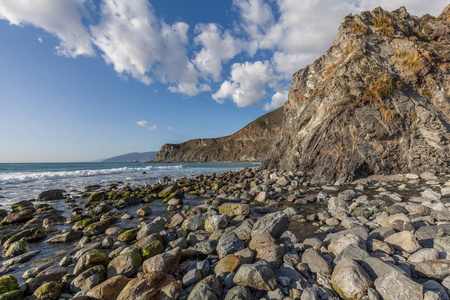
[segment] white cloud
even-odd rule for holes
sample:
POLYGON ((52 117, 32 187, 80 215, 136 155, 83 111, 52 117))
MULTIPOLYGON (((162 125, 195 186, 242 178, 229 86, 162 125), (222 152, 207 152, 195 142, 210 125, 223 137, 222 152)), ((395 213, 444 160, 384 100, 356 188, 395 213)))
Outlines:
POLYGON ((157 128, 157 125, 155 124, 151 124, 147 121, 143 120, 141 121, 137 121, 136 124, 140 126, 148 129, 153 130, 157 128))
POLYGON ((192 97, 203 91, 209 90, 209 86, 197 82, 200 74, 189 60, 186 47, 189 43, 188 34, 189 26, 183 22, 179 22, 169 25, 157 17, 148 1, 144 0, 127 1, 109 0, 102 3, 101 10, 101 20, 99 24, 91 27, 92 34, 94 43, 103 51, 103 57, 107 63, 113 64, 115 70, 120 74, 128 74, 146 84, 151 84, 155 79, 168 85, 170 91, 184 94, 192 97))
POLYGON ((222 33, 216 24, 209 23, 211 24, 199 24, 194 28, 197 35, 194 40, 195 42, 203 47, 196 55, 193 61, 197 68, 207 76, 211 76, 214 81, 220 80, 222 69, 222 64, 232 58, 242 50, 241 42, 233 37, 229 31, 222 33))
POLYGON ((277 78, 267 61, 262 62, 260 61, 253 62, 255 63, 247 62, 242 64, 236 63, 232 65, 230 80, 223 83, 218 91, 212 96, 214 100, 220 102, 227 98, 231 98, 238 107, 255 106, 259 104, 262 99, 266 96, 265 86, 272 81, 277 81, 277 78))
MULTIPOLYGON (((389 10, 393 10, 405 5, 411 14, 420 15, 427 13, 437 16, 447 4, 448 0, 344 0, 340 1, 320 0, 233 0, 233 11, 238 13, 239 19, 233 20, 231 28, 224 28, 217 24, 196 24, 193 31, 185 22, 166 23, 154 10, 148 0, 102 0, 98 6, 91 0, 0 0, 0 19, 4 19, 17 26, 31 25, 42 29, 56 36, 60 42, 56 49, 57 54, 70 57, 85 56, 95 56, 98 49, 106 63, 111 64, 119 75, 125 77, 130 76, 146 84, 156 81, 165 84, 169 91, 193 97, 204 91, 211 91, 211 85, 220 81, 222 77, 228 78, 212 96, 219 104, 229 98, 240 107, 259 104, 265 98, 264 110, 280 106, 287 97, 287 86, 293 73, 322 55, 335 39, 338 27, 344 16, 350 13, 357 13, 380 6, 389 10), (229 74, 224 74, 224 66, 229 62, 233 63, 229 74)), ((44 41, 38 36, 39 43, 44 41)))
POLYGON ((65 1, 57 0, 4 0, 0 2, 0 19, 6 19, 13 25, 21 26, 30 25, 40 28, 57 36, 61 43, 55 48, 57 54, 70 57, 76 57, 80 55, 89 56, 94 56, 95 52, 92 46, 89 33, 81 22, 82 16, 81 12, 84 0, 65 1))
POLYGON ((281 92, 277 92, 272 96, 272 100, 270 103, 266 103, 264 106, 264 110, 269 110, 277 108, 282 106, 286 102, 288 98, 288 94, 289 90, 286 90, 281 92))

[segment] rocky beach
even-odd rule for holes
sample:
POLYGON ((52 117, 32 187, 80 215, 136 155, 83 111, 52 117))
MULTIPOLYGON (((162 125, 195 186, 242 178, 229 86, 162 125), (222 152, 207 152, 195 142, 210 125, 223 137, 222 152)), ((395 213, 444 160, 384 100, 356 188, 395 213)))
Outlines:
POLYGON ((38 196, 36 201, 24 201, 11 205, 9 214, 3 209, 0 233, 2 246, 1 289, 0 299, 205 299, 449 299, 450 279, 450 263, 446 255, 450 250, 450 174, 408 174, 392 176, 375 176, 344 184, 316 185, 301 173, 280 173, 259 169, 246 169, 241 171, 199 176, 138 187, 122 186, 90 186, 77 193, 65 193, 60 190, 45 191, 38 196), (64 206, 72 212, 66 216, 54 208, 64 206))
POLYGON ((284 107, 259 118, 234 134, 216 139, 198 139, 179 144, 166 144, 155 157, 153 162, 264 161, 260 167, 210 174, 186 176, 175 180, 161 176, 158 182, 143 184, 110 183, 81 186, 75 190, 49 189, 35 195, 36 199, 19 201, 0 211, 0 243, 2 247, 0 274, 0 299, 212 299, 238 300, 263 299, 306 300, 323 299, 450 300, 450 5, 438 16, 412 17, 403 6, 391 13, 379 8, 344 18, 332 47, 321 57, 293 75, 288 98, 284 107))

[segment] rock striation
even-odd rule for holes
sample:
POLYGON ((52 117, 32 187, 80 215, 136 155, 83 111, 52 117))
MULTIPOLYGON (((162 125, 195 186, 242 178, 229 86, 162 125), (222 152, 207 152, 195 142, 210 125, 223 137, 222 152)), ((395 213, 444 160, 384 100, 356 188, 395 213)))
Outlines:
POLYGON ((159 163, 184 162, 237 162, 262 161, 268 158, 270 148, 276 135, 279 131, 282 123, 283 113, 283 106, 262 116, 253 121, 237 132, 232 135, 218 138, 202 139, 195 139, 179 144, 164 144, 151 162, 159 163))
POLYGON ((420 18, 409 14, 404 7, 390 13, 378 7, 371 12, 346 16, 340 26, 336 40, 328 51, 314 62, 294 74, 290 87, 289 98, 284 107, 283 125, 273 144, 269 158, 264 165, 268 169, 306 172, 316 182, 327 182, 339 180, 348 180, 373 174, 420 173, 429 171, 450 172, 450 9, 448 5, 438 18, 428 15, 420 18))

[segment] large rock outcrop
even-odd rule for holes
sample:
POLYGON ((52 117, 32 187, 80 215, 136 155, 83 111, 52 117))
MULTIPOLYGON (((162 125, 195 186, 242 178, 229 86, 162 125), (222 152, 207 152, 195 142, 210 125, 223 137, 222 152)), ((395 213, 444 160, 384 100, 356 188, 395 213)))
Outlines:
POLYGON ((450 173, 450 71, 450 10, 449 5, 438 18, 427 15, 420 18, 409 15, 404 7, 390 13, 379 8, 372 11, 345 17, 339 29, 337 38, 326 54, 293 75, 288 100, 285 105, 283 125, 272 147, 270 158, 264 165, 268 168, 291 171, 300 170, 308 173, 315 182, 346 180, 365 175, 433 171, 450 173))
POLYGON ((175 162, 233 162, 256 161, 262 161, 267 159, 272 145, 276 135, 279 131, 282 123, 283 111, 283 106, 262 116, 253 121, 237 132, 232 135, 218 138, 202 139, 195 139, 179 144, 164 144, 160 150, 151 162, 162 162, 166 163, 175 162))

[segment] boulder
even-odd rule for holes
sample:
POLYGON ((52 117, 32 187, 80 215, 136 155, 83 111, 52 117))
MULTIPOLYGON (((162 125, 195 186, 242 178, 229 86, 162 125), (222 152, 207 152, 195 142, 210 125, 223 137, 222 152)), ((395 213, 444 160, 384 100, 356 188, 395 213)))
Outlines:
POLYGON ((93 236, 98 235, 105 232, 110 226, 117 222, 118 219, 114 217, 110 218, 108 218, 100 221, 89 224, 83 231, 84 235, 89 236, 93 236))
POLYGON ((279 238, 283 232, 287 230, 290 222, 288 216, 283 212, 277 211, 279 212, 270 213, 265 215, 257 220, 253 227, 251 235, 253 236, 259 233, 268 233, 275 239, 279 238))
POLYGON ((439 253, 440 252, 435 249, 431 248, 425 248, 419 250, 413 254, 408 258, 408 262, 414 264, 416 264, 427 261, 437 259, 439 258, 439 253))
POLYGON ((208 215, 201 213, 194 215, 184 220, 181 227, 185 230, 189 231, 190 232, 192 231, 203 230, 205 222, 208 217, 208 215))
POLYGON ((117 297, 130 280, 125 276, 121 275, 117 275, 101 283, 90 290, 86 295, 93 299, 116 299, 117 297))
POLYGON ((118 236, 118 240, 122 242, 129 243, 135 240, 140 229, 136 228, 135 229, 131 229, 126 231, 122 233, 118 236))
POLYGON ((62 290, 62 284, 52 281, 51 281, 44 284, 37 289, 33 294, 37 299, 42 300, 58 300, 62 290))
POLYGON ((179 299, 181 291, 181 289, 176 279, 172 275, 161 272, 150 272, 140 277, 130 280, 117 297, 117 300, 129 300, 152 299, 179 299))
POLYGON ((65 190, 59 189, 51 189, 53 190, 48 190, 40 193, 37 198, 38 201, 42 201, 55 200, 63 199, 64 197, 63 192, 64 194, 65 190))
POLYGON ((402 213, 398 214, 392 215, 383 219, 380 223, 381 226, 384 227, 390 227, 393 222, 397 220, 402 220, 406 222, 410 222, 409 218, 405 214, 402 213))
POLYGON ((231 288, 226 295, 225 300, 251 300, 254 298, 253 297, 252 293, 248 287, 239 285, 231 288))
POLYGON ((5 254, 5 257, 8 258, 19 256, 19 255, 27 253, 29 250, 29 246, 27 241, 26 238, 23 238, 11 244, 5 254))
POLYGON ((334 289, 342 298, 347 300, 354 299, 360 299, 367 294, 368 289, 373 286, 373 282, 371 278, 358 263, 350 259, 344 258, 337 264, 332 273, 331 278, 331 282, 334 289))
POLYGON ((361 249, 357 244, 350 244, 346 247, 335 257, 334 262, 337 263, 341 260, 345 258, 349 258, 358 262, 364 261, 363 260, 370 257, 369 253, 365 250, 361 249))
POLYGON ((79 274, 84 270, 85 270, 90 267, 97 264, 107 264, 109 259, 105 252, 101 250, 96 249, 92 249, 83 254, 78 260, 73 272, 74 276, 79 274))
POLYGON ((59 281, 63 276, 67 274, 67 269, 63 267, 59 266, 53 266, 42 271, 34 278, 29 281, 28 286, 30 291, 33 292, 45 282, 51 282, 49 281, 59 282, 59 281))
POLYGON ((228 255, 228 254, 232 254, 245 248, 244 244, 243 243, 234 232, 230 231, 229 232, 225 232, 220 238, 217 245, 217 249, 216 249, 220 259, 228 255))
POLYGON ((136 211, 137 216, 142 217, 148 216, 152 214, 152 207, 151 209, 150 205, 145 205, 145 206, 137 210, 137 213, 136 211))
POLYGON ((133 276, 137 271, 137 270, 141 265, 142 261, 141 256, 137 253, 133 252, 129 252, 120 255, 115 258, 108 264, 107 271, 107 277, 109 278, 113 277, 117 275, 123 275, 129 277, 133 276))
POLYGON ((395 250, 405 251, 409 253, 413 253, 422 248, 417 239, 412 232, 408 231, 403 231, 391 235, 385 239, 385 243, 386 242, 392 246, 395 250))
POLYGON ((205 230, 211 232, 222 229, 226 228, 228 224, 228 217, 225 215, 214 215, 207 218, 204 225, 205 230))
POLYGON ((143 262, 143 271, 146 273, 157 272, 161 272, 165 273, 170 274, 174 273, 177 269, 181 256, 181 248, 177 247, 177 248, 161 254, 152 257, 148 259, 143 262))
POLYGON ((0 223, 0 225, 6 225, 18 223, 22 223, 27 221, 33 218, 33 211, 30 209, 26 209, 17 213, 12 213, 6 216, 0 223))
POLYGON ((229 273, 237 271, 237 270, 243 262, 243 259, 240 257, 238 257, 233 254, 228 254, 228 255, 221 259, 217 264, 214 269, 214 272, 217 276, 221 274, 226 275, 230 274, 229 273))
POLYGON ((385 300, 410 300, 415 299, 419 300, 423 299, 423 286, 413 281, 407 277, 403 274, 397 271, 391 271, 384 274, 375 280, 375 285, 376 289, 381 296, 385 300))
POLYGON ((248 204, 234 203, 223 203, 219 208, 219 213, 221 214, 225 214, 231 217, 244 215, 242 216, 248 216, 251 212, 250 206, 248 204))
POLYGON ((418 263, 415 269, 417 274, 423 277, 428 278, 439 280, 442 280, 448 276, 450 276, 450 260, 446 259, 433 259, 435 260, 430 260, 418 263))
POLYGON ((395 271, 403 273, 405 272, 397 266, 387 262, 385 262, 378 258, 374 257, 370 257, 366 259, 361 263, 362 268, 374 279, 374 280, 382 276, 386 273, 393 271, 395 271))
POLYGON ((283 257, 285 253, 285 251, 283 247, 272 242, 268 242, 270 243, 261 243, 256 246, 254 250, 256 251, 256 260, 263 260, 268 263, 274 270, 279 268, 282 265, 283 261, 283 257))
POLYGON ((83 272, 73 279, 70 285, 70 291, 74 292, 85 291, 89 291, 95 286, 104 281, 106 277, 106 271, 104 265, 97 265, 83 272))
POLYGON ((306 250, 305 251, 302 256, 302 263, 306 265, 311 272, 316 273, 328 275, 332 274, 331 273, 332 269, 329 263, 314 249, 311 248, 306 250))
POLYGON ((365 240, 353 233, 349 233, 339 238, 337 238, 331 241, 328 247, 328 251, 336 256, 350 244, 354 244, 358 245, 360 249, 366 250, 367 248, 365 240))
POLYGON ((46 241, 48 243, 66 243, 74 241, 80 239, 83 235, 83 233, 79 231, 76 231, 71 229, 66 232, 59 234, 58 234, 51 238, 46 241))
POLYGON ((19 287, 18 282, 16 277, 12 275, 5 275, 1 277, 0 278, 0 295, 6 293, 11 292, 15 290, 19 289, 19 287))
POLYGON ((237 285, 241 285, 260 290, 271 291, 277 288, 277 281, 275 275, 269 266, 265 264, 243 264, 238 270, 234 277, 233 282, 237 285))

